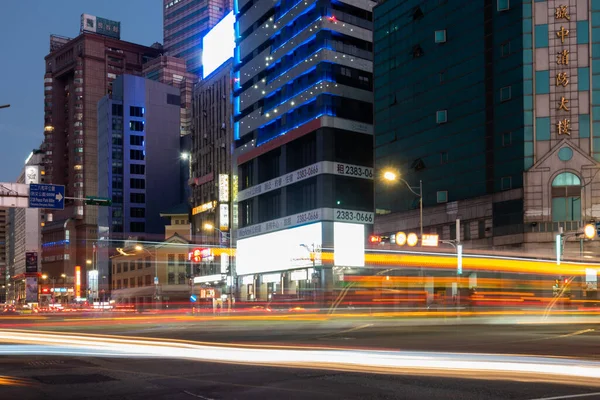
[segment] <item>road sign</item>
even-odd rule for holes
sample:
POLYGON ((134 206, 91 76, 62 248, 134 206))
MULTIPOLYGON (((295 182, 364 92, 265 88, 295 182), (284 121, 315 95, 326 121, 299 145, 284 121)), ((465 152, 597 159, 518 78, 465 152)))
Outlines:
POLYGON ((596 222, 595 224, 597 232, 597 236, 600 237, 600 222, 596 222))
POLYGON ((462 269, 463 265, 462 267, 463 246, 460 244, 458 244, 457 247, 457 274, 460 275, 461 275, 463 271, 462 269))
POLYGON ((29 193, 29 208, 56 209, 64 210, 65 186, 61 185, 43 184, 30 184, 29 193))
POLYGON ((190 296, 190 300, 191 302, 195 302, 197 301, 197 297, 193 295, 190 296))

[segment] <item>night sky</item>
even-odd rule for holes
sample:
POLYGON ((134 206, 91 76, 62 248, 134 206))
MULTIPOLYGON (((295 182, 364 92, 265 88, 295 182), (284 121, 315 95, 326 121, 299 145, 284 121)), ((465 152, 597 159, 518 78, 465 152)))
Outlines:
POLYGON ((150 46, 155 42, 162 42, 162 0, 2 0, 0 4, 0 105, 11 104, 10 108, 0 109, 0 182, 15 182, 29 153, 35 148, 39 148, 43 138, 43 95, 44 57, 49 53, 49 35, 54 34, 75 38, 79 33, 80 15, 84 13, 121 22, 121 39, 127 41, 150 46))

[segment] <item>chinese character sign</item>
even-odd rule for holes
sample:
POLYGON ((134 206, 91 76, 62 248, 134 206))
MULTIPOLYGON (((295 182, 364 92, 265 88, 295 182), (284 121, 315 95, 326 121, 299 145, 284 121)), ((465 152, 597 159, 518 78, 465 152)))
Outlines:
MULTIPOLYGON (((562 113, 569 113, 569 99, 562 93, 560 93, 559 101, 557 103, 557 110, 558 120, 556 123, 556 129, 559 136, 564 135, 571 136, 571 122, 567 115, 563 116, 562 113)), ((570 21, 570 16, 568 6, 564 5, 558 5, 554 11, 555 20, 560 21, 570 21)), ((562 88, 567 88, 569 81, 568 73, 564 71, 559 71, 556 75, 555 86, 557 89, 562 88)), ((560 66, 568 66, 570 53, 568 49, 562 49, 556 55, 556 64, 560 66)), ((562 46, 568 40, 570 31, 561 24, 560 29, 556 30, 556 35, 562 46)))

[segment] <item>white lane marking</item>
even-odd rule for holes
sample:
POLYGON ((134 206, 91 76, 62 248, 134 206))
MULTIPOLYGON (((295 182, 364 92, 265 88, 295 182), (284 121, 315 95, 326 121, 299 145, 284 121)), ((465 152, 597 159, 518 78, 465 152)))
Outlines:
POLYGON ((585 330, 581 330, 568 334, 560 335, 561 338, 574 336, 586 333, 595 331, 595 329, 583 329, 585 330))
POLYGON ((185 390, 182 392, 191 396, 199 398, 205 400, 216 400, 214 399, 200 395, 192 393, 193 392, 185 391, 185 390))
POLYGON ((332 336, 336 336, 342 334, 352 332, 366 328, 375 325, 373 324, 365 324, 356 327, 344 330, 338 332, 334 332, 327 334, 319 336, 319 338, 323 338, 332 336))
POLYGON ((595 396, 600 396, 600 392, 597 392, 593 393, 586 393, 582 394, 568 395, 552 397, 548 397, 532 399, 533 400, 559 400, 564 399, 579 398, 595 396))

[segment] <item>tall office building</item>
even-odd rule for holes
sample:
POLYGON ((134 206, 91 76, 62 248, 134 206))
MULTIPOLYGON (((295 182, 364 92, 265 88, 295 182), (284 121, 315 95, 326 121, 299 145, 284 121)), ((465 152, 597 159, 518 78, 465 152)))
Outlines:
POLYGON ((108 256, 111 248, 123 247, 122 242, 130 238, 140 240, 161 241, 164 237, 166 219, 162 219, 160 213, 179 205, 181 201, 180 180, 181 164, 186 161, 181 160, 179 123, 180 111, 180 89, 164 84, 132 75, 121 75, 114 81, 112 94, 104 97, 98 104, 98 196, 112 199, 112 206, 98 209, 98 247, 97 268, 99 277, 106 276, 106 283, 101 280, 100 284, 108 284, 108 256))
POLYGON ((277 3, 240 0, 235 3, 237 45, 234 60, 234 136, 236 143, 233 184, 234 222, 237 233, 236 271, 239 278, 241 299, 266 299, 281 295, 310 298, 331 288, 336 278, 330 265, 353 267, 364 265, 364 248, 367 226, 373 223, 372 57, 372 9, 376 3, 366 0, 349 2, 285 0, 277 3), (335 247, 334 260, 322 261, 321 249, 335 247))
MULTIPOLYGON (((159 50, 119 40, 120 23, 83 15, 80 35, 73 39, 51 36, 50 52, 45 58, 46 63, 44 81, 45 136, 43 147, 45 151, 46 181, 53 184, 65 185, 66 196, 77 199, 97 195, 98 187, 97 164, 97 102, 112 89, 112 81, 120 74, 141 74, 143 63, 159 55, 159 50)), ((97 208, 93 206, 84 206, 84 201, 67 199, 64 210, 54 210, 47 215, 48 220, 43 230, 43 242, 56 244, 55 252, 60 253, 62 258, 43 262, 43 268, 50 274, 74 277, 76 266, 85 271, 87 260, 93 257, 92 243, 96 238, 97 208)))
POLYGON ((232 0, 163 0, 163 35, 165 55, 183 59, 186 63, 187 71, 200 76, 202 63, 202 37, 232 9, 232 0))
MULTIPOLYGON (((554 247, 554 237, 560 225, 566 232, 578 230, 584 222, 600 219, 600 198, 595 193, 600 188, 598 138, 596 107, 600 100, 593 89, 600 76, 594 60, 600 57, 595 34, 600 8, 596 1, 580 0, 522 2, 502 0, 480 2, 464 1, 437 2, 389 0, 375 7, 375 164, 380 170, 392 169, 414 187, 423 182, 424 224, 426 233, 437 233, 444 239, 456 239, 455 220, 461 219, 461 238, 466 246, 502 249, 520 248, 529 252, 538 249, 547 256, 554 247)), ((377 209, 383 214, 376 225, 379 234, 419 229, 419 197, 411 194, 403 183, 392 184, 381 181, 376 188, 377 209)), ((581 256, 577 242, 575 254, 581 256)))

